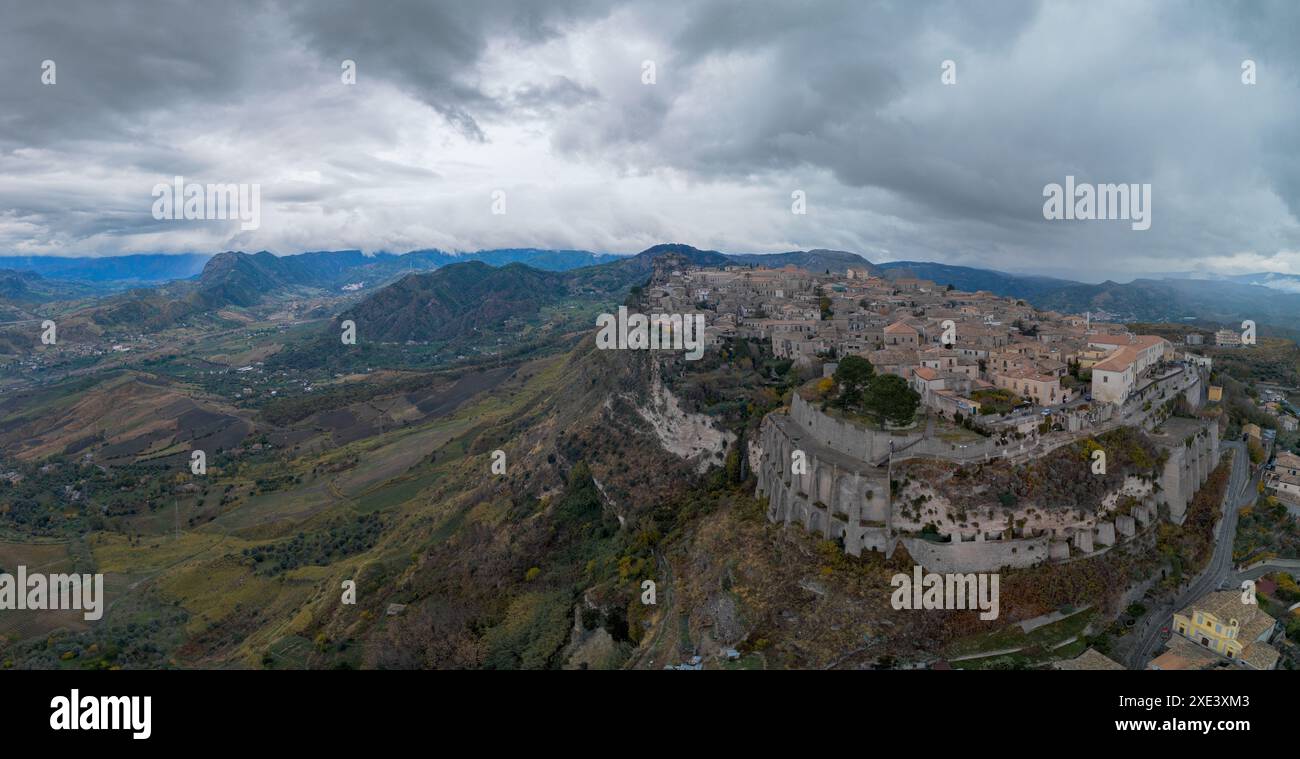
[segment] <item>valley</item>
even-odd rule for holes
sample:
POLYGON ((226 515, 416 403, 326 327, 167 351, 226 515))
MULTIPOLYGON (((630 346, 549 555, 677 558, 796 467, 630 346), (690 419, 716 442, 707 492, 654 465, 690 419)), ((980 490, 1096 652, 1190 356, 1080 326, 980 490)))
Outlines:
MULTIPOLYGON (((0 570, 21 566, 104 574, 108 612, 93 625, 64 611, 5 617, 0 629, 0 666, 14 668, 638 668, 693 667, 693 656, 723 668, 928 666, 946 656, 983 665, 971 652, 1007 647, 968 611, 918 615, 894 608, 881 588, 915 562, 907 549, 849 554, 834 536, 771 525, 768 504, 755 491, 756 448, 766 419, 784 412, 818 375, 814 364, 776 353, 773 341, 729 335, 714 339, 700 362, 666 351, 599 350, 595 317, 624 305, 647 309, 652 286, 684 269, 743 266, 720 254, 673 244, 626 259, 555 272, 511 264, 458 263, 355 289, 296 282, 238 254, 214 258, 199 278, 201 299, 189 283, 41 306, 59 326, 59 342, 8 354, 0 371, 0 570), (169 313, 179 296, 187 314, 164 326, 121 319, 124 313, 169 313), (346 319, 359 325, 355 345, 338 338, 346 319), (655 583, 656 604, 642 602, 646 582, 655 583), (192 469, 195 451, 203 451, 205 469, 192 469)), ((1003 610, 1023 620, 1073 605, 1093 607, 1087 624, 1045 628, 1014 662, 1041 665, 1104 643, 1116 590, 1160 569, 1160 556, 1127 548, 1051 567, 1003 569, 1003 610)), ((919 504, 937 495, 916 487, 973 475, 943 473, 918 461, 910 463, 897 497, 919 504)), ((980 503, 953 480, 941 497, 952 502, 951 527, 980 503)), ((977 476, 1008 492, 1029 475, 994 468, 977 476)), ((975 445, 981 435, 939 419, 944 441, 975 445)), ((825 266, 846 254, 816 250, 781 264, 825 266)), ((896 527, 927 534, 926 520, 902 507, 896 527)), ((1080 509, 1108 490, 1074 492, 1080 509)), ((363 281, 344 266, 330 282, 363 281)), ((1056 524, 1037 514, 1035 530, 1056 524)))

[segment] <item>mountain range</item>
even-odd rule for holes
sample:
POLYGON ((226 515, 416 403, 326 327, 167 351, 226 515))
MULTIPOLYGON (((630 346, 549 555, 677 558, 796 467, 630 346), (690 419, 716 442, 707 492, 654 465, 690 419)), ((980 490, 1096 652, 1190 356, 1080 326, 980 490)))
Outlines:
POLYGON ((0 301, 16 305, 82 297, 109 283, 159 281, 114 295, 93 306, 93 321, 105 326, 136 324, 148 329, 163 327, 194 313, 254 305, 270 294, 302 288, 333 293, 356 291, 365 297, 347 312, 381 327, 382 339, 425 340, 446 337, 442 320, 455 319, 466 329, 530 312, 572 293, 616 294, 648 279, 656 260, 670 254, 693 266, 794 266, 816 272, 841 272, 854 267, 885 278, 918 277, 965 291, 983 290, 1025 300, 1041 308, 1073 313, 1094 312, 1119 321, 1180 322, 1212 326, 1251 320, 1287 336, 1300 315, 1300 277, 1263 272, 1213 279, 1177 277, 1091 284, 1068 280, 932 262, 899 261, 876 264, 853 252, 819 249, 771 254, 729 254, 668 242, 628 256, 573 250, 501 249, 456 255, 436 250, 367 254, 358 250, 318 251, 286 256, 228 251, 207 257, 196 254, 66 259, 31 257, 0 257, 15 270, 0 270, 0 301))

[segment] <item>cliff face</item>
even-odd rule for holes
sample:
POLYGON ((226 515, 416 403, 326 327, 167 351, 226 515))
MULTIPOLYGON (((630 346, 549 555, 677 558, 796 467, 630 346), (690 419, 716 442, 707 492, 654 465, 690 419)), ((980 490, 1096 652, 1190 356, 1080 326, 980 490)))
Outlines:
POLYGON ((686 412, 676 397, 664 386, 659 373, 659 366, 657 362, 653 364, 649 398, 644 404, 636 406, 636 411, 650 426, 665 450, 692 463, 697 473, 703 474, 712 465, 721 465, 727 449, 737 438, 734 433, 717 428, 708 416, 686 412))

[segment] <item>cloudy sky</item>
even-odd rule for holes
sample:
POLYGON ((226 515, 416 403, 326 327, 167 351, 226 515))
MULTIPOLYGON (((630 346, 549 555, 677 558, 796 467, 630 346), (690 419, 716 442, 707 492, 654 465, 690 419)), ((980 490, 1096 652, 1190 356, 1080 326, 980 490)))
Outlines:
POLYGON ((0 254, 104 255, 127 252, 360 249, 555 247, 631 253, 667 240, 738 253, 837 247, 875 260, 931 260, 1100 281, 1158 272, 1300 271, 1300 2, 832 2, 584 1, 507 2, 276 2, 18 3, 5 0, 0 38, 0 254), (1151 229, 1137 232, 1126 221, 1047 221, 1042 188, 1068 175, 1087 183, 1151 183, 1151 229), (191 182, 260 184, 261 225, 246 231, 236 222, 155 220, 152 187, 179 175, 191 182), (344 60, 356 61, 356 84, 342 83, 344 60), (795 190, 806 194, 806 214, 791 212, 795 190), (1245 60, 1254 61, 1256 84, 1242 83, 1245 60), (955 84, 942 82, 944 60, 955 63, 955 84), (496 190, 504 191, 504 214, 492 213, 496 190), (46 60, 54 62, 54 84, 42 83, 46 60))

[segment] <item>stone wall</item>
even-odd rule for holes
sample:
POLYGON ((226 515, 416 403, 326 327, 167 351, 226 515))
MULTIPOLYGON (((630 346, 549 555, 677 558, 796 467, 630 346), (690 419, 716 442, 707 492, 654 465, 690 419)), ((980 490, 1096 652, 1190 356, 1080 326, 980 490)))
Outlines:
POLYGON ((986 540, 982 534, 972 541, 952 542, 936 542, 913 536, 900 536, 896 543, 903 545, 914 560, 930 572, 987 572, 1009 567, 1031 567, 1048 560, 1051 537, 1047 535, 1028 538, 986 540))
POLYGON ((995 446, 994 438, 982 438, 959 447, 936 438, 928 438, 920 431, 896 432, 872 429, 830 416, 811 403, 806 401, 796 392, 792 399, 789 415, 802 428, 824 445, 854 458, 876 463, 881 463, 888 458, 892 442, 895 460, 919 457, 931 457, 955 460, 971 460, 1005 455, 1008 449, 995 446))
POLYGON ((755 466, 758 494, 768 496, 768 520, 789 525, 797 523, 807 530, 829 539, 843 539, 846 552, 859 556, 863 549, 893 552, 887 542, 890 530, 889 484, 887 470, 845 455, 820 443, 785 415, 770 415, 763 423, 760 433, 761 460, 755 466))
POLYGON ((789 414, 790 418, 820 444, 862 461, 876 462, 888 457, 891 441, 897 451, 923 439, 921 432, 894 433, 866 428, 841 419, 837 419, 822 412, 795 392, 793 396, 789 414))
POLYGON ((1159 480, 1160 488, 1159 503, 1167 507, 1173 523, 1180 525, 1185 521, 1187 508, 1195 494, 1206 481, 1210 473, 1219 464, 1219 440, 1217 424, 1211 421, 1203 422, 1178 418, 1172 418, 1165 423, 1163 432, 1156 436, 1157 444, 1168 453, 1168 458, 1161 472, 1159 480))
MULTIPOLYGON (((826 415, 796 395, 788 414, 776 412, 764 418, 757 441, 751 440, 748 453, 757 478, 757 494, 768 499, 767 517, 776 524, 795 524, 826 539, 842 540, 846 552, 856 556, 865 551, 879 551, 890 557, 899 545, 930 572, 995 571, 1004 567, 1030 567, 1046 561, 1066 561, 1096 555, 1138 537, 1157 520, 1157 501, 1149 495, 1129 513, 1091 526, 1068 527, 1053 533, 1017 535, 978 532, 965 537, 957 531, 938 540, 895 531, 887 464, 890 440, 895 441, 895 450, 923 442, 919 433, 896 434, 864 428, 826 415)), ((1218 461, 1218 428, 1214 423, 1171 418, 1156 443, 1170 454, 1160 476, 1159 502, 1169 506, 1171 517, 1181 524, 1187 504, 1218 461)))

